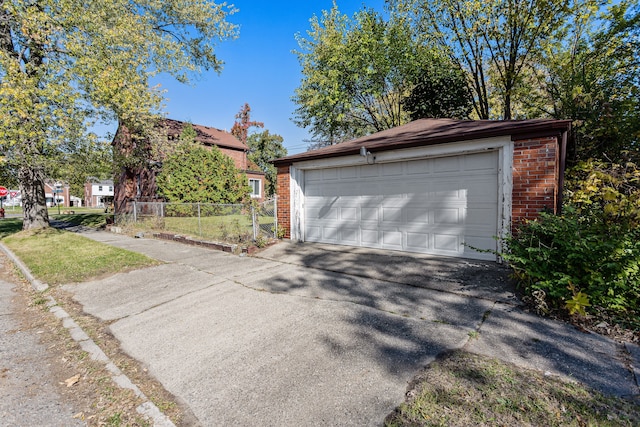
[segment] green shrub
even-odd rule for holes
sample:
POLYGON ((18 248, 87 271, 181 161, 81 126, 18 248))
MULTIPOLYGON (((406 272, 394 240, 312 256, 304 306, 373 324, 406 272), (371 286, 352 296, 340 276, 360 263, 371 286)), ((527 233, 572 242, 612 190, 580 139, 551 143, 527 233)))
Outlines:
POLYGON ((558 216, 543 212, 538 219, 521 225, 515 234, 507 238, 504 257, 514 269, 514 276, 540 309, 568 310, 572 314, 585 314, 598 309, 633 328, 640 328, 639 312, 640 298, 640 230, 638 226, 640 191, 639 173, 636 165, 628 164, 624 167, 591 161, 580 165, 567 176, 574 180, 567 184, 568 192, 563 214, 558 216))

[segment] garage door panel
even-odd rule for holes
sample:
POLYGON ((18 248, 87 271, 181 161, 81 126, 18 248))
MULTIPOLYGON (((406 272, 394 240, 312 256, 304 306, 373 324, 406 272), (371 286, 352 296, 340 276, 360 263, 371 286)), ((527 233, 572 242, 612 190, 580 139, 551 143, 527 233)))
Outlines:
POLYGON ((402 249, 402 232, 398 231, 386 231, 382 230, 382 243, 383 247, 397 249, 402 249))
POLYGON ((497 234, 498 212, 498 153, 493 152, 393 163, 334 168, 330 171, 313 171, 305 172, 305 239, 312 241, 446 255, 491 259, 496 259, 490 254, 480 254, 463 246, 464 242, 480 248, 494 249, 496 244, 492 237, 497 234))
POLYGON ((358 167, 354 166, 352 167, 348 167, 340 168, 339 173, 340 179, 354 179, 358 178, 358 167))
POLYGON ((403 175, 403 163, 388 163, 382 165, 382 176, 386 177, 390 177, 399 176, 403 175))
POLYGON ((464 213, 462 208, 451 208, 447 209, 438 209, 434 210, 434 223, 439 226, 450 224, 462 224, 464 221, 464 213))
POLYGON ((462 249, 460 235, 455 234, 434 233, 434 249, 438 251, 443 252, 459 253, 462 249))
POLYGON ((305 171, 305 181, 308 185, 322 180, 323 175, 323 171, 321 170, 307 170, 309 171, 305 171))
POLYGON ((460 156, 452 156, 450 157, 445 157, 434 160, 434 166, 433 168, 435 173, 454 172, 458 172, 460 169, 460 156))
POLYGON ((430 248, 430 235, 427 233, 421 233, 407 232, 406 237, 407 235, 407 248, 414 251, 418 251, 422 252, 430 248))
POLYGON ((407 162, 406 167, 406 175, 427 175, 431 173, 431 167, 432 160, 428 159, 421 159, 423 160, 418 160, 407 162))
MULTIPOLYGON (((472 249, 472 247, 486 249, 491 249, 495 250, 497 247, 497 242, 495 239, 485 236, 480 236, 466 235, 464 241, 465 245, 470 246, 465 248, 465 252, 469 252, 478 253, 478 252, 472 249)), ((489 254, 490 258, 494 255, 489 254)))
POLYGON ((356 221, 358 220, 357 215, 357 208, 353 207, 341 207, 339 210, 339 218, 340 220, 349 221, 356 221))
POLYGON ((495 182, 489 178, 481 177, 475 177, 472 181, 467 183, 467 196, 469 201, 480 200, 480 201, 496 203, 497 205, 497 192, 493 190, 495 190, 495 182))
POLYGON ((314 225, 312 226, 308 226, 306 229, 306 237, 305 235, 306 240, 311 241, 321 241, 322 235, 322 228, 318 225, 314 225))
POLYGON ((431 197, 441 200, 456 199, 461 199, 461 196, 465 195, 464 188, 459 181, 446 181, 434 182, 430 194, 431 197))
POLYGON ((312 213, 316 213, 315 219, 326 221, 327 220, 336 221, 338 218, 338 209, 326 206, 318 209, 314 209, 312 213))
POLYGON ((489 206, 481 207, 477 206, 472 209, 467 209, 467 215, 465 223, 470 226, 483 226, 491 230, 496 230, 497 216, 498 212, 496 206, 488 205, 489 206))
POLYGON ((379 247, 380 245, 379 231, 378 231, 377 226, 375 229, 371 229, 361 228, 361 245, 368 247, 379 247))
POLYGON ((377 226, 377 224, 379 220, 379 208, 377 207, 371 208, 363 207, 360 209, 361 215, 361 221, 366 222, 374 222, 377 226))
POLYGON ((383 224, 396 223, 402 223, 403 221, 402 208, 398 207, 382 207, 382 220, 383 224))
POLYGON ((327 242, 332 243, 337 243, 338 241, 338 228, 336 227, 324 226, 322 228, 322 239, 327 242))
POLYGON ((429 218, 429 209, 422 207, 408 207, 405 209, 406 215, 406 221, 407 225, 414 225, 422 226, 430 223, 429 218))
POLYGON ((463 170, 468 172, 475 171, 492 171, 497 170, 498 164, 498 157, 495 152, 488 152, 484 153, 479 153, 472 156, 463 156, 463 170))
POLYGON ((359 169, 361 179, 362 178, 367 178, 378 177, 379 175, 379 165, 368 165, 366 166, 361 166, 359 169))
POLYGON ((348 227, 341 227, 339 232, 340 234, 340 239, 341 243, 353 245, 359 245, 360 241, 359 236, 361 231, 356 227, 352 228, 348 227))

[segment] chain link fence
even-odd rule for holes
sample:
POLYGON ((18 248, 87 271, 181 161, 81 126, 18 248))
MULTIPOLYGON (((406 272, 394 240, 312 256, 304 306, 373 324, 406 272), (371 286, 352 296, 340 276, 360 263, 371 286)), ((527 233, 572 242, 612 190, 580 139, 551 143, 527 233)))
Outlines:
POLYGON ((245 205, 241 204, 181 203, 131 201, 127 206, 127 212, 118 214, 117 219, 118 225, 130 226, 146 231, 167 232, 187 235, 213 241, 232 243, 263 242, 267 240, 278 238, 277 213, 277 203, 275 198, 256 204, 245 205))

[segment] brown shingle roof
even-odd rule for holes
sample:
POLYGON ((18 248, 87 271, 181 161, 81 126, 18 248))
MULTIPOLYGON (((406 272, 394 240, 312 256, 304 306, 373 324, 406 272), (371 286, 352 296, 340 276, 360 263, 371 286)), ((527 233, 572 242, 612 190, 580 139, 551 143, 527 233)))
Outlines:
MULTIPOLYGON (((246 151, 248 151, 248 146, 240 141, 230 133, 219 129, 201 125, 193 124, 192 125, 197 134, 196 141, 204 145, 216 145, 216 146, 246 151)), ((171 119, 163 119, 162 121, 169 136, 179 137, 186 122, 183 122, 171 119)))
POLYGON ((365 147, 371 152, 408 148, 492 137, 510 135, 512 139, 532 136, 554 136, 570 129, 571 121, 546 119, 501 121, 485 120, 420 119, 398 127, 379 132, 353 140, 315 150, 280 158, 273 161, 275 165, 287 165, 300 161, 358 154, 361 147, 365 147))

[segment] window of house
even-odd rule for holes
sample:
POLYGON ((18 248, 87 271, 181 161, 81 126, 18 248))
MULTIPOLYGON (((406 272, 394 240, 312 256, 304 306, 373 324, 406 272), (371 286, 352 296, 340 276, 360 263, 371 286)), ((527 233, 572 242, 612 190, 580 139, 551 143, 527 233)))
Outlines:
POLYGON ((100 185, 98 188, 98 192, 99 190, 101 192, 103 189, 104 188, 100 185))
POLYGON ((113 192, 113 187, 111 186, 110 185, 108 191, 111 192, 113 192))
POLYGON ((249 185, 251 188, 251 196, 254 197, 260 197, 261 195, 261 180, 257 179, 249 179, 249 185))

